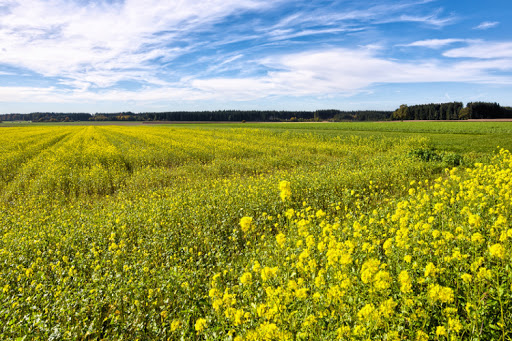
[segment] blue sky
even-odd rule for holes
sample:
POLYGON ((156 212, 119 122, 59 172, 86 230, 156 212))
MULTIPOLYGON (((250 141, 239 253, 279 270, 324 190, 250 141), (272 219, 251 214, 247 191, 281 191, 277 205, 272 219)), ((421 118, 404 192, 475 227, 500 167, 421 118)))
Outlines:
POLYGON ((230 0, 176 0, 170 1, 142 0, 0 0, 0 113, 43 111, 101 112, 241 109, 310 110, 331 108, 344 110, 367 109, 393 110, 403 103, 410 104, 455 101, 490 101, 512 106, 512 3, 508 0, 418 1, 230 0))

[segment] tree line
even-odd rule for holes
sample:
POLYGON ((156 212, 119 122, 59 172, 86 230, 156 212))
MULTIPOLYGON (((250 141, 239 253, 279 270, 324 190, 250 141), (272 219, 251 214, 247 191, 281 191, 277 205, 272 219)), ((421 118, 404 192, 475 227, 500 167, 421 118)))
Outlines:
POLYGON ((392 120, 455 120, 478 119, 512 118, 512 108, 508 107, 501 107, 498 103, 482 102, 468 102, 465 108, 461 102, 452 102, 448 103, 435 103, 419 105, 408 106, 404 104, 392 113, 392 120))
POLYGON ((90 113, 69 113, 39 112, 35 112, 27 114, 16 113, 4 114, 0 115, 0 121, 21 121, 44 122, 56 122, 79 121, 88 121, 92 117, 90 113))
POLYGON ((189 121, 232 122, 251 121, 276 122, 285 121, 298 122, 321 121, 374 121, 397 120, 454 120, 479 119, 512 118, 512 107, 501 107, 498 103, 482 102, 470 102, 464 107, 463 102, 451 102, 447 103, 434 103, 408 106, 404 104, 394 111, 365 110, 361 111, 343 111, 334 109, 310 111, 276 111, 248 110, 187 111, 149 112, 134 113, 130 112, 106 113, 71 113, 37 112, 26 114, 13 113, 0 115, 0 121, 62 122, 75 121, 189 121))
POLYGON ((94 114, 84 113, 56 113, 50 112, 46 113, 14 114, 8 114, 0 115, 0 121, 21 121, 44 122, 79 121, 206 121, 217 122, 226 121, 230 122, 251 121, 255 122, 260 121, 270 122, 291 121, 301 122, 331 120, 332 121, 366 121, 387 120, 391 119, 392 111, 343 111, 331 109, 329 110, 305 111, 263 111, 253 110, 249 111, 237 110, 201 111, 181 111, 159 112, 148 112, 136 113, 130 112, 108 113, 98 113, 94 114))
POLYGON ((244 121, 262 121, 267 122, 294 121, 301 122, 326 120, 337 121, 346 121, 387 120, 391 118, 392 111, 343 111, 332 109, 327 110, 307 111, 263 111, 253 110, 249 111, 237 110, 201 111, 183 111, 161 112, 146 112, 135 114, 130 112, 126 113, 100 113, 96 114, 93 120, 130 121, 233 121, 237 122, 244 121))

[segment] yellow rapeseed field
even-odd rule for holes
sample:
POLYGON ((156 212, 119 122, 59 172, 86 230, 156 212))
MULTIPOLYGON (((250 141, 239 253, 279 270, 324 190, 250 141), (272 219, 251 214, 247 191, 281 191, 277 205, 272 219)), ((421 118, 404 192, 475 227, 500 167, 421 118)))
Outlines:
POLYGON ((467 162, 456 168, 441 160, 427 161, 417 157, 419 151, 428 150, 428 140, 420 137, 395 138, 324 135, 299 131, 272 131, 261 129, 157 126, 31 126, 19 128, 2 128, 0 143, 0 340, 70 340, 85 339, 140 340, 508 340, 512 339, 512 154, 502 148, 488 164, 467 162))

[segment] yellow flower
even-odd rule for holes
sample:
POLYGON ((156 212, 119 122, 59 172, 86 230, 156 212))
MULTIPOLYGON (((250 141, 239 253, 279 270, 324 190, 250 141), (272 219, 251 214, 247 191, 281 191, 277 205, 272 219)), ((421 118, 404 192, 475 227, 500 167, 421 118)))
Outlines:
POLYGON ((261 304, 257 306, 256 310, 259 317, 262 317, 265 313, 267 309, 267 306, 265 304, 261 304))
POLYGON ((316 277, 314 283, 315 281, 315 286, 319 288, 324 286, 325 284, 325 280, 323 276, 319 273, 320 274, 316 277))
POLYGON ((492 274, 491 270, 489 270, 484 267, 480 268, 477 274, 477 278, 481 280, 487 279, 487 280, 492 278, 492 274))
POLYGON ((356 325, 353 330, 354 335, 359 336, 361 336, 365 334, 366 332, 366 328, 364 326, 360 325, 356 325))
POLYGON ((373 278, 374 274, 378 271, 380 264, 380 262, 376 259, 373 258, 368 260, 363 264, 361 271, 361 279, 363 283, 369 283, 373 278))
POLYGON ((253 218, 251 217, 242 217, 240 221, 240 225, 243 232, 246 233, 250 230, 252 229, 252 224, 253 218))
POLYGON ((416 337, 415 340, 418 341, 428 341, 429 337, 428 334, 420 330, 419 329, 416 333, 416 337))
POLYGON ((237 309, 234 318, 234 323, 235 325, 239 325, 243 323, 243 319, 245 314, 243 310, 239 309, 237 309))
POLYGON ((462 280, 467 284, 471 282, 472 278, 472 275, 468 274, 469 273, 465 273, 461 275, 462 280))
POLYGON ((477 260, 472 263, 470 267, 472 272, 476 272, 480 266, 481 266, 484 261, 484 259, 483 257, 479 257, 477 260))
POLYGON ((389 272, 380 270, 382 271, 377 272, 374 279, 374 287, 378 290, 384 290, 389 288, 393 280, 389 272))
POLYGON ((297 287, 297 282, 294 280, 289 280, 287 286, 289 290, 295 290, 297 287))
POLYGON ((348 264, 352 263, 353 260, 351 255, 347 253, 343 253, 340 258, 339 260, 340 264, 344 265, 348 265, 348 264))
POLYGON ((320 241, 317 245, 317 248, 319 252, 323 252, 325 249, 325 243, 321 242, 320 241))
POLYGON ((401 340, 400 335, 398 331, 389 331, 387 334, 387 340, 392 341, 399 341, 401 340))
POLYGON ((452 316, 456 314, 458 310, 456 309, 458 308, 448 307, 444 309, 443 312, 446 316, 452 316))
POLYGON ((236 295, 234 294, 230 294, 228 289, 227 287, 224 293, 222 299, 225 306, 231 306, 235 304, 236 302, 236 295))
POLYGON ((290 182, 285 180, 284 180, 279 183, 279 188, 281 192, 280 191, 280 196, 283 201, 285 201, 290 198, 292 193, 291 190, 290 182))
POLYGON ((171 324, 171 332, 175 331, 180 328, 181 323, 180 320, 173 320, 171 324))
POLYGON ((384 242, 383 247, 384 250, 386 255, 389 256, 392 254, 392 249, 393 242, 392 238, 389 238, 384 242))
POLYGON ((447 334, 446 328, 443 326, 437 326, 436 331, 436 335, 439 336, 446 336, 447 334))
POLYGON ((302 325, 304 326, 302 327, 306 327, 314 325, 317 321, 317 319, 315 315, 310 315, 306 317, 302 325))
POLYGON ((470 225, 474 227, 479 227, 481 224, 481 217, 477 215, 470 214, 468 220, 470 225))
POLYGON ((318 210, 315 215, 316 217, 320 219, 326 216, 326 213, 322 210, 318 210))
POLYGON ((424 277, 435 276, 437 270, 435 266, 432 262, 429 262, 425 268, 424 277))
POLYGON ((306 246, 309 248, 307 249, 311 249, 316 243, 314 236, 310 235, 306 238, 306 246))
POLYGON ((460 332, 460 331, 463 327, 460 321, 456 318, 450 318, 448 321, 448 325, 450 330, 456 332, 456 333, 460 332))
POLYGON ((217 311, 221 308, 223 304, 223 300, 221 299, 216 299, 213 303, 213 307, 215 311, 217 311))
POLYGON ((272 278, 276 276, 278 269, 277 267, 269 268, 271 267, 264 267, 261 271, 261 277, 264 282, 268 281, 267 280, 272 278))
POLYGON ((471 241, 475 243, 479 244, 484 242, 484 238, 481 233, 476 232, 478 233, 474 233, 471 237, 471 241))
POLYGON ((394 312, 394 310, 397 305, 397 303, 391 298, 385 301, 380 304, 379 309, 380 314, 386 318, 388 318, 392 316, 394 312))
POLYGON ((349 326, 343 326, 339 328, 336 331, 338 339, 341 339, 346 338, 350 336, 351 330, 349 326))
POLYGON ((359 320, 367 320, 372 313, 374 312, 375 308, 373 304, 369 303, 362 308, 360 310, 357 314, 359 320))
POLYGON ((309 288, 302 288, 295 291, 295 296, 300 299, 304 299, 307 298, 309 288))
POLYGON ((202 331, 206 328, 207 324, 206 319, 202 318, 201 318, 197 320, 195 324, 195 329, 197 332, 201 332, 202 331))
POLYGON ((275 323, 270 323, 266 322, 260 326, 259 329, 259 333, 260 339, 265 340, 272 340, 276 339, 279 333, 279 329, 275 323))
POLYGON ((454 301, 454 294, 453 289, 436 284, 430 286, 428 291, 428 295, 429 297, 433 302, 440 301, 443 303, 450 303, 454 301))
POLYGON ((407 271, 405 270, 403 270, 399 275, 398 280, 399 278, 400 286, 401 284, 400 289, 403 293, 407 294, 412 292, 412 286, 411 279, 407 271))
POLYGON ((240 278, 240 282, 244 285, 250 284, 252 281, 252 274, 249 272, 245 272, 240 278))
POLYGON ((505 249, 502 244, 498 243, 491 246, 490 245, 489 251, 492 257, 503 259, 505 258, 505 253, 506 253, 505 249))

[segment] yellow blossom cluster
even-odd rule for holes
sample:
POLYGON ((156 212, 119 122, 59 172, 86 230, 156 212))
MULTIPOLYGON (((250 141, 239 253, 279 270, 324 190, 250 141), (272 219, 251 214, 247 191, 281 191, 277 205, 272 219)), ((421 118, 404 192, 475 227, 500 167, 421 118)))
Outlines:
MULTIPOLYGON (((244 323, 235 325, 232 320, 221 320, 242 339, 282 339, 303 338, 342 339, 377 338, 423 340, 442 338, 459 339, 465 333, 474 332, 477 324, 487 321, 497 327, 479 331, 480 335, 493 335, 493 330, 510 331, 510 302, 502 313, 490 313, 503 297, 512 297, 512 280, 504 270, 504 261, 511 256, 508 218, 512 208, 512 155, 503 149, 491 165, 478 165, 474 168, 448 170, 445 176, 432 181, 419 181, 407 197, 367 214, 356 209, 337 210, 338 203, 331 206, 331 210, 315 210, 304 203, 301 208, 286 212, 273 240, 259 246, 246 261, 258 265, 252 276, 251 287, 234 285, 232 293, 238 300, 233 309, 242 309, 248 313, 244 323), (273 335, 262 332, 271 325, 273 335), (495 193, 495 197, 487 198, 489 193, 495 193)), ((227 278, 222 282, 215 282, 214 287, 221 291, 223 286, 231 287, 227 278)), ((243 283, 250 273, 244 273, 239 280, 243 283)))
MULTIPOLYGON (((0 339, 225 340, 408 340, 463 339, 470 335, 476 339, 498 339, 510 334, 512 320, 510 263, 511 253, 511 155, 503 149, 491 162, 488 153, 466 153, 461 167, 444 170, 446 162, 419 160, 416 150, 429 150, 429 140, 446 138, 446 133, 422 137, 415 134, 429 129, 418 125, 356 125, 368 129, 388 128, 376 135, 339 123, 298 125, 131 125, 28 125, 0 127, 0 339), (391 130, 409 128, 407 135, 391 130)), ((443 125, 444 132, 465 132, 470 125, 443 125)))

